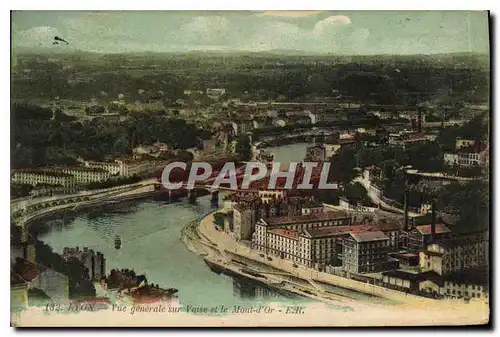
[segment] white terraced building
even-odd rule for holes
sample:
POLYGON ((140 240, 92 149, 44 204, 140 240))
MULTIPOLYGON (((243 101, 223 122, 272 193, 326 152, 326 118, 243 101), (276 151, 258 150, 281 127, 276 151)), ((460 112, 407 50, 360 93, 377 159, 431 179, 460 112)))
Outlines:
POLYGON ((40 169, 20 169, 18 170, 13 170, 11 175, 11 179, 12 183, 23 184, 28 184, 33 186, 40 185, 60 185, 66 188, 71 188, 76 185, 76 181, 73 175, 52 170, 40 169))
POLYGON ((101 168, 79 167, 63 167, 55 169, 59 171, 74 176, 75 180, 77 184, 82 185, 88 184, 93 182, 97 182, 104 181, 110 178, 111 174, 107 171, 101 168))
POLYGON ((119 172, 120 176, 130 177, 136 175, 140 176, 143 175, 148 175, 152 174, 156 171, 163 169, 167 165, 167 161, 161 160, 156 161, 154 160, 136 160, 124 159, 115 160, 120 166, 119 172))
POLYGON ((112 162, 101 162, 88 161, 84 162, 85 167, 94 168, 99 168, 103 169, 107 171, 112 175, 116 175, 120 173, 120 164, 114 161, 112 162))
POLYGON ((13 183, 24 184, 28 184, 33 186, 45 184, 54 185, 60 185, 66 188, 71 188, 77 185, 83 185, 95 182, 105 181, 110 178, 111 174, 107 171, 101 168, 79 167, 47 167, 49 168, 31 169, 25 169, 13 170, 11 176, 11 180, 13 183))

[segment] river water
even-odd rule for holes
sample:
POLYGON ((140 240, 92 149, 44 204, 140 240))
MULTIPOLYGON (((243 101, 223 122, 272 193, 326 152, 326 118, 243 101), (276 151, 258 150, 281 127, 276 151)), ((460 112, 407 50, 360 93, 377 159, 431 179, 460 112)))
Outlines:
MULTIPOLYGON (((281 294, 248 281, 233 278, 223 274, 219 275, 211 271, 201 258, 189 251, 181 241, 181 228, 188 223, 211 211, 210 197, 206 196, 198 199, 196 205, 191 205, 185 200, 171 204, 159 201, 139 201, 126 206, 127 211, 112 211, 104 213, 82 214, 63 226, 46 227, 38 235, 39 239, 51 246, 55 252, 62 253, 64 247, 86 246, 90 249, 102 252, 107 260, 106 265, 107 272, 114 268, 126 268, 133 269, 139 274, 145 274, 149 282, 157 284, 164 288, 178 288, 181 305, 201 305, 208 306, 223 305, 230 306, 282 302, 288 304, 304 304, 312 300, 297 296, 281 294), (122 248, 118 250, 114 248, 114 239, 117 234, 122 238, 122 248)), ((302 160, 307 144, 295 144, 267 149, 275 154, 277 161, 288 162, 286 161, 302 160)))

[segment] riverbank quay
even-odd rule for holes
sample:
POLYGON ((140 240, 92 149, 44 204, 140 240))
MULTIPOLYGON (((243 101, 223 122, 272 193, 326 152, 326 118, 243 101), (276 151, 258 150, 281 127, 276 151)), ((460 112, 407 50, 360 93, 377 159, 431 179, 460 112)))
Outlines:
POLYGON ((489 303, 480 301, 472 301, 468 303, 458 300, 447 299, 439 300, 417 296, 378 286, 298 266, 294 266, 293 262, 273 256, 271 260, 246 246, 237 242, 223 231, 217 230, 214 224, 214 215, 219 211, 215 211, 205 216, 197 224, 190 224, 190 231, 192 235, 189 240, 191 244, 195 243, 203 247, 203 251, 197 250, 198 255, 207 254, 203 257, 210 265, 237 273, 242 276, 253 279, 263 279, 255 275, 265 276, 264 282, 275 289, 281 286, 281 282, 285 281, 286 289, 292 292, 328 303, 343 304, 348 303, 357 307, 361 305, 378 306, 390 306, 397 310, 410 309, 445 311, 457 314, 457 309, 461 315, 464 311, 475 317, 476 321, 487 320, 489 316, 489 303), (333 296, 327 292, 327 285, 374 297, 367 301, 362 301, 337 294, 333 296), (251 261, 251 268, 238 266, 238 261, 246 261, 247 267, 251 261), (293 287, 293 283, 287 282, 291 277, 295 281, 299 280, 300 286, 293 287), (266 268, 271 268, 277 271, 272 274, 266 268), (249 270, 255 274, 248 274, 249 270))
POLYGON ((76 197, 74 196, 68 196, 63 199, 44 201, 47 205, 44 207, 27 209, 21 216, 12 216, 13 222, 18 227, 24 227, 28 226, 30 222, 38 218, 60 212, 73 211, 78 211, 100 205, 126 201, 165 195, 169 192, 161 190, 156 190, 153 184, 145 184, 137 185, 135 184, 124 189, 111 189, 108 191, 101 191, 97 193, 90 193, 76 197))

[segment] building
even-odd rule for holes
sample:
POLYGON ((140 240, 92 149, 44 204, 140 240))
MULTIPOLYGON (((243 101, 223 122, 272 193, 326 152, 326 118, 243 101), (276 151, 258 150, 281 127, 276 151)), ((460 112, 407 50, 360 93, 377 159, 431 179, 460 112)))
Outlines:
POLYGON ((390 261, 388 257, 390 239, 381 231, 365 231, 367 232, 355 233, 351 233, 350 236, 343 239, 342 248, 342 268, 346 271, 352 273, 374 273, 389 269, 393 269, 394 262, 390 261))
POLYGON ((389 111, 377 110, 378 111, 372 110, 374 111, 370 111, 367 113, 377 117, 382 120, 385 120, 394 118, 394 113, 393 111, 389 111))
POLYGON ((110 172, 102 168, 94 167, 85 167, 81 166, 79 167, 63 167, 55 168, 55 170, 59 171, 66 174, 72 175, 75 179, 76 185, 85 185, 94 182, 99 182, 104 181, 110 178, 111 176, 110 172))
POLYGON ((390 270, 382 273, 382 281, 386 287, 395 288, 399 290, 412 293, 425 292, 430 292, 431 289, 438 294, 442 283, 441 277, 434 272, 426 272, 422 273, 418 272, 413 272, 401 270, 390 270))
POLYGON ((463 140, 457 139, 458 144, 456 150, 453 152, 444 153, 443 159, 445 164, 449 166, 471 167, 487 165, 489 155, 487 146, 484 142, 476 141, 471 145, 465 146, 469 144, 470 140, 463 140))
POLYGON ((363 179, 369 181, 383 178, 383 172, 381 168, 375 165, 371 165, 364 168, 363 173, 363 179))
POLYGON ((36 257, 36 251, 35 247, 36 241, 32 236, 27 234, 22 228, 12 225, 10 229, 10 250, 11 264, 14 264, 18 258, 26 260, 29 262, 35 263, 36 257))
POLYGON ((84 161, 83 164, 85 167, 102 169, 109 172, 111 176, 112 175, 118 175, 120 171, 120 165, 117 163, 113 161, 107 162, 106 162, 84 161))
POLYGON ((207 151, 211 151, 215 150, 216 146, 216 141, 213 139, 203 139, 201 142, 201 143, 203 150, 207 151))
POLYGON ((345 212, 338 212, 328 211, 326 212, 316 213, 294 216, 280 216, 264 219, 260 219, 259 224, 268 228, 283 228, 295 230, 301 230, 331 226, 343 226, 352 224, 352 218, 345 212))
POLYGON ((332 137, 324 141, 323 146, 325 149, 325 158, 328 159, 335 155, 337 155, 341 150, 344 147, 352 146, 358 143, 357 140, 356 140, 352 138, 340 139, 337 137, 332 137))
POLYGON ((151 145, 141 145, 134 148, 132 152, 134 156, 142 156, 144 155, 149 156, 158 157, 163 153, 167 153, 169 152, 169 148, 167 144, 158 141, 151 145))
POLYGON ((424 271, 433 271, 440 275, 444 275, 475 268, 481 268, 487 266, 488 262, 488 242, 483 234, 470 234, 467 235, 436 241, 429 244, 426 249, 420 252, 420 268, 424 271))
POLYGON ((324 208, 322 203, 314 200, 308 200, 302 205, 301 214, 304 215, 320 213, 324 211, 324 208))
POLYGON ((403 227, 401 223, 397 221, 392 221, 388 219, 381 219, 375 223, 375 226, 381 230, 389 239, 389 246, 388 248, 390 252, 398 252, 403 246, 403 235, 402 231, 403 227))
POLYGON ((69 288, 68 277, 48 267, 21 259, 17 259, 15 264, 11 268, 11 274, 14 274, 17 279, 25 283, 28 290, 35 289, 39 289, 49 296, 53 301, 63 302, 68 300, 69 296, 69 288))
POLYGON ((240 240, 251 240, 253 234, 255 229, 255 224, 262 218, 273 218, 279 216, 283 217, 292 216, 299 216, 305 212, 308 214, 312 213, 316 213, 318 204, 308 197, 292 196, 287 196, 287 190, 260 190, 256 192, 244 193, 240 193, 232 198, 233 202, 237 202, 233 205, 233 232, 236 238, 240 240))
POLYGON ((152 174, 157 171, 163 169, 167 165, 167 161, 161 160, 138 160, 125 158, 116 160, 116 161, 120 166, 120 170, 119 175, 121 176, 130 177, 135 175, 140 176, 148 175, 152 174))
POLYGON ((206 94, 210 99, 217 100, 222 96, 226 94, 226 90, 223 88, 207 88, 206 90, 206 94))
POLYGON ((255 225, 258 219, 258 214, 256 210, 255 205, 249 204, 238 204, 233 207, 233 232, 237 240, 251 240, 254 231, 255 225))
POLYGON ((489 295, 488 268, 474 268, 468 270, 451 273, 443 277, 443 288, 440 293, 450 298, 464 298, 474 300, 489 300, 489 295))
POLYGON ((314 162, 325 161, 326 159, 326 150, 324 146, 322 145, 317 144, 317 145, 308 146, 306 149, 305 161, 308 162, 314 162))
POLYGON ((473 146, 476 142, 475 140, 469 139, 463 139, 459 137, 457 137, 455 143, 455 149, 466 148, 473 146))
POLYGON ((402 131, 397 133, 390 133, 388 137, 388 145, 393 146, 401 147, 405 150, 415 144, 420 144, 435 140, 435 135, 427 135, 420 133, 409 131, 402 131))
POLYGON ((325 270, 327 266, 338 265, 342 264, 342 239, 353 232, 359 232, 369 230, 373 230, 373 226, 365 225, 341 226, 331 226, 298 230, 277 227, 265 228, 262 223, 258 223, 254 234, 252 238, 252 248, 263 253, 292 261, 299 264, 322 271, 325 270))
POLYGON ((202 95, 203 93, 203 91, 199 90, 185 90, 184 89, 183 94, 187 96, 194 95, 202 95))
POLYGON ((10 302, 11 312, 18 312, 23 310, 28 307, 28 296, 29 284, 20 276, 11 270, 11 274, 10 279, 11 277, 10 288, 10 302))
POLYGON ((139 111, 160 111, 164 109, 164 104, 162 99, 143 99, 141 100, 137 100, 135 103, 135 108, 139 111))
POLYGON ((101 278, 106 276, 106 260, 103 254, 99 252, 95 252, 91 249, 84 247, 82 251, 78 247, 74 248, 66 247, 63 250, 62 258, 65 260, 78 259, 88 271, 89 280, 100 280, 101 278))
POLYGON ((363 225, 334 226, 306 229, 301 233, 302 245, 301 249, 302 257, 302 261, 297 261, 309 267, 322 271, 326 270, 326 266, 338 266, 342 265, 344 257, 343 250, 343 239, 354 233, 362 233, 368 231, 377 230, 372 225, 363 225))
POLYGON ((93 182, 103 181, 109 179, 111 175, 110 172, 98 167, 92 167, 79 166, 75 167, 53 167, 41 169, 14 170, 12 176, 12 182, 19 183, 29 184, 34 186, 40 184, 60 185, 68 189, 73 187, 76 185, 84 185, 93 182))
POLYGON ((68 189, 74 188, 76 184, 76 178, 71 174, 65 173, 51 169, 18 169, 12 171, 11 175, 11 179, 12 183, 23 184, 28 184, 34 186, 41 184, 47 184, 55 186, 58 185, 68 189))
POLYGON ((395 288, 398 290, 421 295, 442 298, 464 298, 470 300, 489 300, 488 273, 487 268, 476 268, 460 272, 456 272, 445 275, 440 275, 433 271, 421 272, 414 272, 399 270, 391 270, 382 273, 382 281, 385 287, 395 288))
POLYGON ((310 125, 312 124, 311 117, 307 115, 291 115, 293 116, 289 116, 285 119, 287 124, 288 125, 310 125))
POLYGON ((255 230, 252 236, 252 245, 253 249, 283 258, 288 259, 311 268, 316 268, 320 270, 324 270, 325 266, 333 263, 338 258, 334 251, 337 243, 334 239, 343 235, 347 235, 350 231, 357 230, 357 226, 351 226, 351 218, 347 216, 345 212, 309 212, 304 215, 289 217, 273 217, 265 219, 261 219, 255 225, 255 230))
POLYGON ((232 233, 234 230, 233 222, 234 218, 234 213, 232 210, 228 212, 224 218, 224 231, 228 234, 232 233))
POLYGON ((430 242, 434 240, 449 238, 451 234, 450 230, 444 223, 439 223, 434 226, 432 224, 428 225, 423 225, 417 226, 408 231, 408 238, 407 249, 409 252, 417 254, 426 247, 427 247, 430 242))
POLYGON ((243 135, 253 130, 254 124, 252 120, 241 119, 233 122, 231 122, 234 132, 235 135, 243 135))
POLYGON ((273 125, 277 127, 285 127, 287 124, 286 120, 281 118, 275 118, 277 119, 273 119, 273 125))

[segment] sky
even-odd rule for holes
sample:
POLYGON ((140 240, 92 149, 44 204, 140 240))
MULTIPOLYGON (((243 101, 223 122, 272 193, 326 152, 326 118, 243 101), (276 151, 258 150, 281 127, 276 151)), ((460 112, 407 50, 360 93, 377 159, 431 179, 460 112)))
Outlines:
POLYGON ((431 54, 457 52, 470 52, 489 53, 488 12, 476 11, 353 11, 349 12, 317 11, 105 11, 98 12, 80 11, 17 11, 12 13, 12 43, 14 47, 76 49, 86 51, 109 53, 138 52, 148 51, 159 52, 174 52, 200 50, 245 51, 293 50, 311 53, 356 54, 431 54), (70 44, 52 45, 54 36, 65 38, 70 44))

